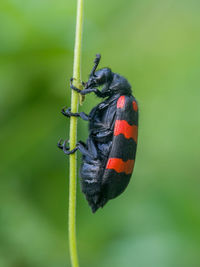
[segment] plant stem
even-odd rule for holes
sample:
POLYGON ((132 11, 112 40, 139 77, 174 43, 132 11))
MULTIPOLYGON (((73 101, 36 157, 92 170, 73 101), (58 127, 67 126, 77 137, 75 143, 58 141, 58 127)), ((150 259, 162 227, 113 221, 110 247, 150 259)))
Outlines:
MULTIPOLYGON (((70 155, 70 162, 69 185, 69 213, 68 217, 69 233, 69 244, 71 263, 72 267, 79 267, 77 251, 76 236, 76 180, 77 174, 76 170, 77 168, 76 157, 76 153, 70 155)), ((77 0, 77 8, 76 31, 75 41, 74 56, 74 61, 73 72, 74 84, 76 88, 81 88, 80 79, 81 81, 81 72, 80 68, 81 54, 82 32, 83 18, 83 0, 77 0)), ((77 118, 72 116, 70 119, 70 150, 74 148, 76 144, 77 140, 77 118)), ((71 99, 71 111, 74 113, 78 112, 78 97, 79 99, 78 93, 72 90, 71 99)))

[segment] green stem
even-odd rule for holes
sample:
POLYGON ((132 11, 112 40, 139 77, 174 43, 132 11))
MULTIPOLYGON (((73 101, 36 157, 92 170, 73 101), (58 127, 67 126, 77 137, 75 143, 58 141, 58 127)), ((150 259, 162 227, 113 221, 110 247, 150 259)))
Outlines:
MULTIPOLYGON (((68 219, 69 231, 69 244, 71 263, 72 267, 79 267, 77 251, 76 236, 76 180, 77 174, 76 170, 77 168, 76 157, 76 153, 70 155, 70 163, 69 186, 69 215, 68 219)), ((77 0, 77 8, 76 31, 75 43, 74 54, 74 61, 73 72, 74 84, 76 88, 81 88, 80 79, 81 81, 81 73, 80 69, 81 53, 82 33, 83 17, 83 0, 77 0)), ((77 118, 72 116, 70 119, 70 150, 74 148, 76 144, 77 140, 77 118)), ((78 101, 79 97, 77 93, 72 90, 71 101, 71 111, 74 113, 78 112, 78 101)))

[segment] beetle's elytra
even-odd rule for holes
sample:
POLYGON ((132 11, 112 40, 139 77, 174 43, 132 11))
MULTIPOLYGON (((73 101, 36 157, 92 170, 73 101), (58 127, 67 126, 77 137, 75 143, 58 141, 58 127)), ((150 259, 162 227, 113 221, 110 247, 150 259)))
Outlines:
POLYGON ((59 141, 58 146, 68 155, 73 153, 78 149, 82 154, 82 164, 80 169, 81 183, 82 190, 85 196, 94 213, 100 207, 104 206, 108 200, 116 197, 124 191, 128 184, 133 171, 135 160, 137 143, 138 129, 138 105, 136 99, 132 94, 131 87, 127 80, 121 75, 112 72, 110 68, 105 68, 95 71, 100 61, 100 55, 97 55, 94 62, 95 63, 90 75, 87 83, 83 83, 85 88, 82 91, 73 86, 71 78, 70 88, 83 95, 93 92, 100 98, 105 98, 105 100, 92 109, 89 115, 83 112, 77 113, 72 113, 69 108, 61 110, 63 114, 68 117, 74 116, 79 117, 89 122, 89 136, 86 143, 79 141, 74 149, 70 151, 65 142, 59 141), (96 87, 103 86, 101 91, 96 87))

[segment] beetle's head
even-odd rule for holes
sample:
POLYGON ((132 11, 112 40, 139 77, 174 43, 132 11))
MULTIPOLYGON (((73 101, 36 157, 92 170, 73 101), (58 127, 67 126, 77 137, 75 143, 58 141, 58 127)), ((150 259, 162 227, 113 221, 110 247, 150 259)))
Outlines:
POLYGON ((101 86, 111 82, 113 77, 113 73, 112 73, 111 69, 107 68, 102 68, 104 69, 101 69, 95 72, 94 74, 90 75, 88 82, 86 84, 86 88, 89 88, 101 86))

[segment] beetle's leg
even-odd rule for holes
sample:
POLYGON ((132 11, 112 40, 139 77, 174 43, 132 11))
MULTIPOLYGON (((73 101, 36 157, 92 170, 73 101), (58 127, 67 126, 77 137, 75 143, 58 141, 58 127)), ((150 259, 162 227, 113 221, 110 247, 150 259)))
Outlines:
POLYGON ((70 81, 70 88, 79 93, 81 93, 82 90, 79 89, 74 86, 73 83, 74 78, 71 78, 70 81))
POLYGON ((77 143, 77 147, 81 153, 85 156, 87 156, 91 158, 91 159, 95 159, 95 156, 97 156, 92 153, 94 152, 90 150, 84 142, 80 141, 77 143))
POLYGON ((82 95, 85 95, 93 92, 99 97, 103 97, 103 95, 100 90, 99 90, 96 88, 89 88, 81 90, 77 88, 72 84, 73 80, 73 78, 71 78, 70 81, 70 88, 79 93, 82 95))
POLYGON ((78 145, 78 148, 82 154, 87 156, 94 160, 98 158, 98 154, 97 149, 95 145, 93 140, 90 137, 87 142, 87 145, 81 141, 79 141, 77 145, 78 145))
POLYGON ((98 155, 97 149, 95 144, 94 143, 93 139, 89 138, 87 142, 88 148, 88 149, 93 156, 93 159, 97 159, 98 155))
POLYGON ((89 119, 89 115, 88 115, 83 112, 77 113, 73 113, 71 112, 71 108, 65 109, 65 107, 64 107, 61 112, 64 116, 69 117, 73 116, 78 117, 80 117, 84 120, 88 121, 89 119))
POLYGON ((83 95, 85 95, 93 92, 97 95, 96 96, 100 97, 104 97, 101 91, 96 88, 89 88, 81 90, 81 92, 79 92, 83 95))
POLYGON ((89 151, 85 143, 81 141, 79 141, 74 149, 70 150, 69 151, 69 147, 66 147, 66 142, 67 144, 68 140, 65 140, 64 143, 62 139, 58 142, 57 146, 61 149, 62 149, 65 154, 69 155, 74 153, 79 149, 82 154, 89 157, 93 159, 94 157, 94 155, 90 152, 92 151, 89 151))
POLYGON ((78 148, 77 145, 74 149, 70 150, 69 151, 69 147, 66 147, 67 140, 64 141, 64 142, 61 140, 60 140, 57 145, 60 149, 62 149, 65 154, 69 155, 75 153, 78 148))

